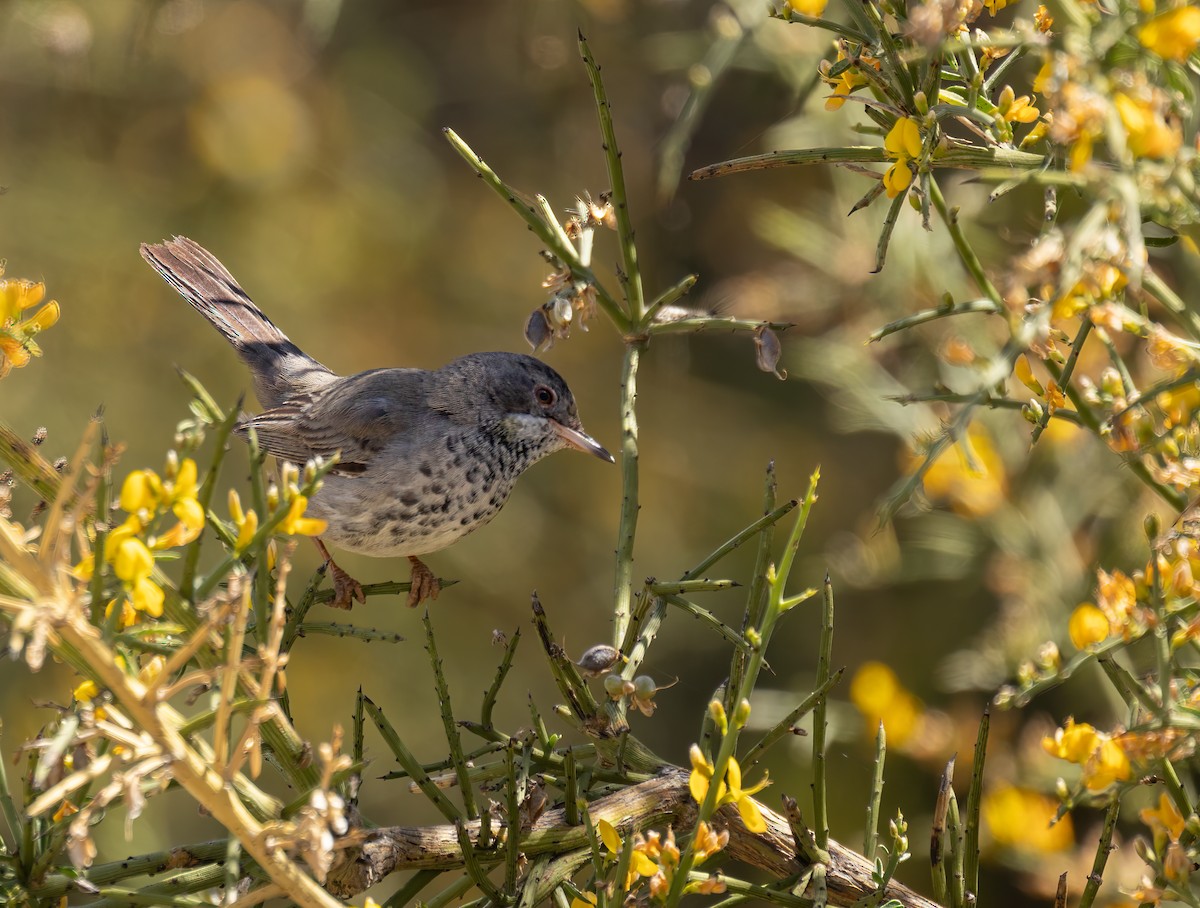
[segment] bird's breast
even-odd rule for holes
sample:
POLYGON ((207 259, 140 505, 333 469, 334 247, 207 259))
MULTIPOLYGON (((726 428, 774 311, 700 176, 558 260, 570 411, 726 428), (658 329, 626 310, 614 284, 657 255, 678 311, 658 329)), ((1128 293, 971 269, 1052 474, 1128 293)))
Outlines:
POLYGON ((379 457, 364 474, 357 476, 329 476, 310 504, 310 513, 329 522, 324 538, 341 548, 376 556, 422 555, 442 550, 491 520, 506 503, 520 470, 500 456, 485 456, 456 439, 450 439, 442 456, 417 457, 386 471, 379 469, 379 457))

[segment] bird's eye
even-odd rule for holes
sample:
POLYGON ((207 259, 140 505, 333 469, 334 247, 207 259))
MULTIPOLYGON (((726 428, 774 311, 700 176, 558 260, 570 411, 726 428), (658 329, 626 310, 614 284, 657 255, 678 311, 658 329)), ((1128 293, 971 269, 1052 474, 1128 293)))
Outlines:
POLYGON ((556 395, 552 388, 542 385, 535 387, 534 395, 536 400, 544 407, 550 407, 554 405, 556 401, 556 395))

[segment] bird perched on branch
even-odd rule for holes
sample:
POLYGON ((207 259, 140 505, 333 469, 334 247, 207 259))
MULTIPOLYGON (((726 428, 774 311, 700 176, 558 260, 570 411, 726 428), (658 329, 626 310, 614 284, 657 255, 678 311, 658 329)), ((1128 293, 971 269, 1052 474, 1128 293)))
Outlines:
MULTIPOLYGON (((338 547, 373 556, 406 556, 413 565, 409 606, 438 595, 437 577, 417 557, 443 549, 488 522, 506 502, 519 475, 541 458, 563 448, 573 448, 612 462, 612 456, 582 429, 572 392, 556 371, 530 356, 501 352, 470 353, 434 371, 412 368, 383 368, 341 377, 300 350, 263 314, 214 255, 190 239, 180 237, 140 247, 143 258, 226 338, 250 370, 263 412, 245 419, 236 430, 244 437, 252 428, 262 449, 299 467, 315 457, 340 457, 309 505, 308 513, 328 522, 323 538, 338 547)), ((355 600, 364 601, 362 586, 335 563, 320 539, 316 541, 330 567, 335 589, 334 607, 350 608, 355 600)))

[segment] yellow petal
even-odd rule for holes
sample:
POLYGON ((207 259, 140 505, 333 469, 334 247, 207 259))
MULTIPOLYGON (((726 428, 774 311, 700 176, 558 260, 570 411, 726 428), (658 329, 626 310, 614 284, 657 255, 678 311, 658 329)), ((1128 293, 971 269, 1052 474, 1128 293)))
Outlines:
POLYGON ((238 525, 239 532, 235 544, 235 550, 240 553, 246 549, 249 545, 258 528, 258 520, 256 512, 253 509, 244 514, 238 525))
POLYGON ((205 516, 203 508, 195 497, 186 497, 178 500, 173 507, 173 512, 178 519, 190 529, 198 534, 205 524, 205 516))
POLYGON ((615 855, 620 853, 622 846, 622 842, 620 837, 613 825, 606 820, 600 819, 597 824, 597 830, 602 842, 609 852, 615 855))
POLYGON ((709 777, 697 770, 693 770, 689 777, 689 790, 692 796, 697 803, 702 803, 707 795, 709 784, 709 777))
POLYGON ((726 772, 726 778, 729 788, 736 798, 741 793, 741 773, 740 766, 735 757, 731 757, 728 764, 726 772))
POLYGON ((658 872, 658 864, 646 854, 641 851, 635 850, 632 856, 631 871, 642 877, 650 877, 658 872))
POLYGON ((114 561, 114 571, 119 578, 131 584, 135 584, 140 580, 148 577, 153 568, 154 561, 152 553, 141 540, 134 538, 126 538, 119 544, 114 561))
POLYGON ((55 301, 51 301, 44 306, 40 308, 36 314, 29 319, 21 323, 20 328, 28 334, 32 335, 49 328, 56 324, 60 316, 59 304, 55 301))
POLYGON ((912 173, 905 159, 901 159, 892 165, 885 173, 883 177, 883 185, 889 198, 894 198, 909 187, 912 181, 912 173))
POLYGON ((747 797, 738 801, 738 811, 748 831, 755 834, 761 834, 765 832, 767 827, 760 808, 753 799, 747 797))
POLYGON ((896 157, 916 158, 920 156, 922 148, 922 143, 919 126, 913 118, 905 117, 897 120, 885 138, 884 148, 889 154, 896 157))
POLYGON ((230 489, 228 497, 228 506, 233 522, 240 527, 246 518, 240 501, 240 497, 235 489, 230 489))
POLYGON ((154 490, 156 486, 150 482, 151 471, 139 470, 128 475, 123 483, 119 501, 121 508, 132 514, 142 509, 153 510, 156 506, 154 490))
POLYGON ((142 579, 135 584, 132 596, 132 601, 134 608, 156 618, 161 617, 163 610, 164 593, 160 587, 149 579, 142 579))

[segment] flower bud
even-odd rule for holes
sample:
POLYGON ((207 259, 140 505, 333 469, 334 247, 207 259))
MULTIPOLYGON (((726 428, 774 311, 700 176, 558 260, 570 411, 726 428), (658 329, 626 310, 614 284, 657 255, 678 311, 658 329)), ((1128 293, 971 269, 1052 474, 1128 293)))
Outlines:
POLYGON ((605 677, 603 684, 606 692, 612 700, 619 700, 624 692, 625 679, 616 674, 610 674, 605 677))
POLYGON ((747 724, 751 711, 751 706, 748 700, 744 698, 737 704, 733 718, 734 727, 741 729, 747 724))
POLYGON ((657 686, 653 678, 647 675, 638 675, 633 682, 634 687, 633 694, 637 699, 647 700, 653 697, 657 690, 657 686))
POLYGON ((710 716, 719 729, 722 735, 726 734, 728 730, 728 722, 725 710, 721 701, 713 699, 710 703, 708 709, 710 716))

